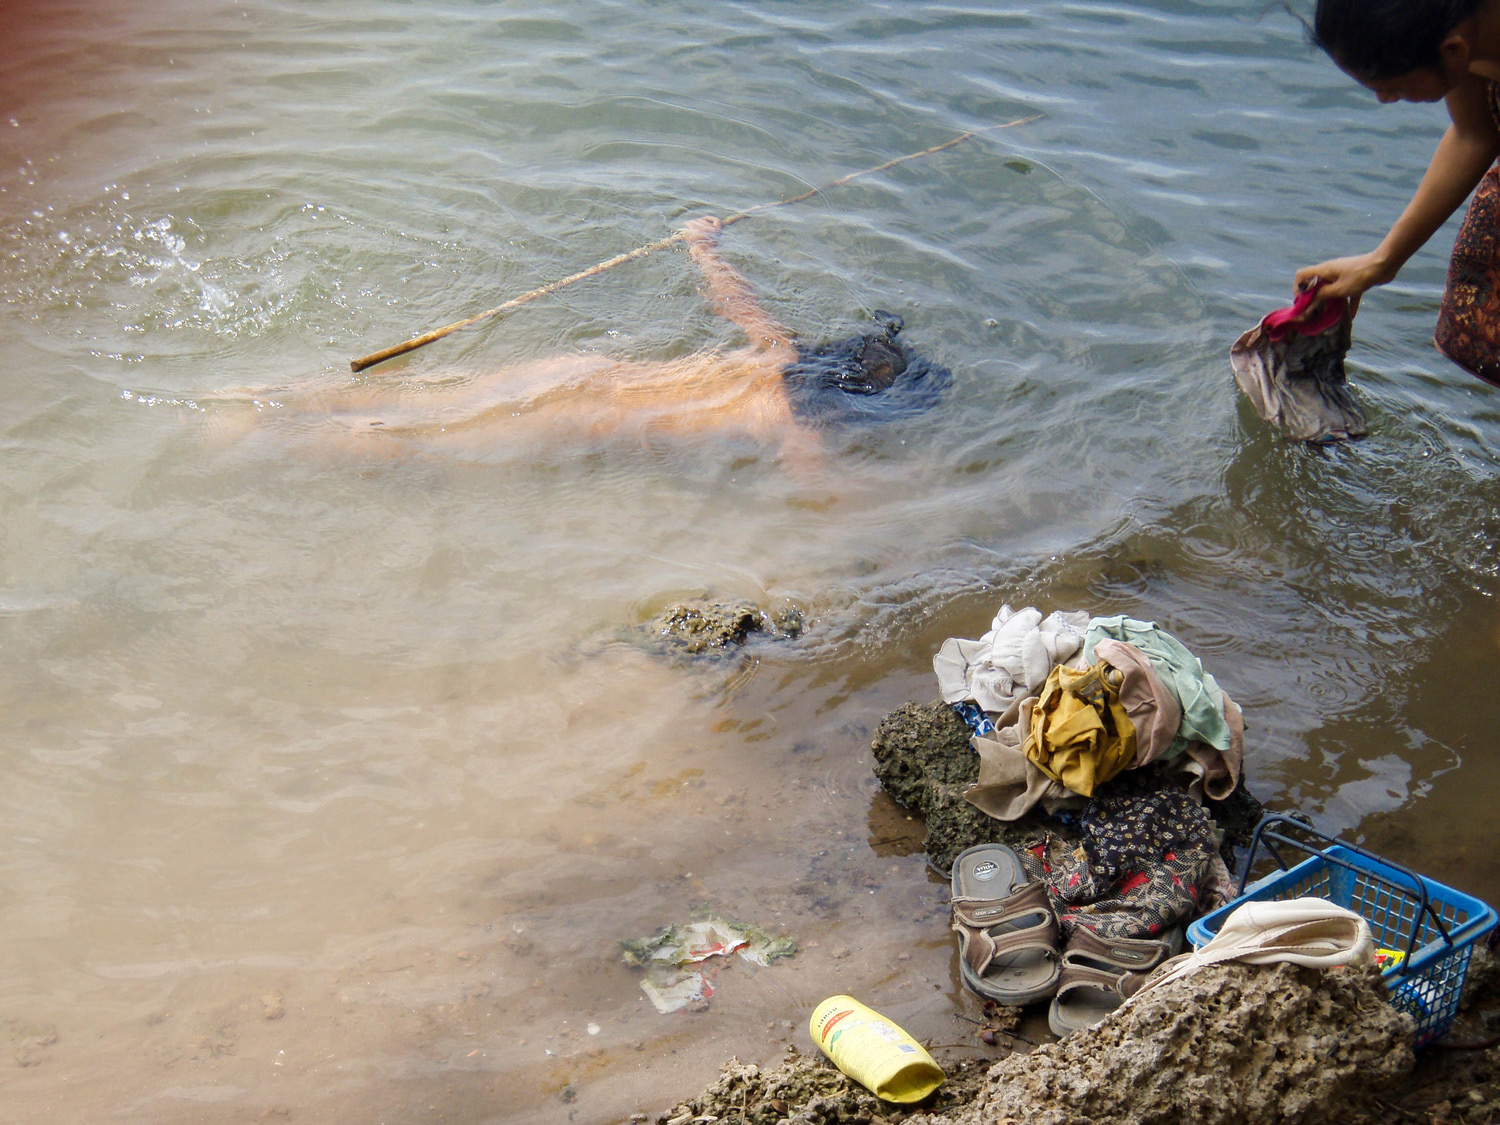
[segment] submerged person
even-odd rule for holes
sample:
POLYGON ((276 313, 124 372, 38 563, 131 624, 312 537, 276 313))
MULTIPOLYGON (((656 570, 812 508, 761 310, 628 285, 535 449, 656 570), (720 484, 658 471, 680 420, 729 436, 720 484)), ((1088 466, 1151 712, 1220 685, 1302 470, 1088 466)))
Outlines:
POLYGON ((1434 340, 1444 355, 1487 382, 1500 386, 1500 170, 1494 163, 1500 152, 1500 0, 1318 0, 1309 35, 1343 71, 1375 93, 1380 102, 1445 102, 1451 120, 1410 203, 1377 248, 1367 253, 1329 260, 1296 272, 1298 289, 1318 287, 1308 315, 1329 298, 1346 297, 1356 304, 1365 290, 1392 281, 1404 264, 1474 191, 1474 197, 1453 250, 1434 340))
POLYGON ((260 412, 315 422, 326 439, 351 441, 366 449, 395 438, 460 440, 465 436, 483 440, 526 428, 594 437, 625 432, 642 435, 730 431, 764 441, 781 441, 793 457, 813 451, 820 428, 911 417, 932 407, 951 380, 950 371, 917 355, 899 338, 902 318, 877 311, 877 330, 822 347, 804 348, 764 309, 743 277, 717 253, 722 223, 713 217, 686 223, 685 240, 715 309, 748 336, 748 346, 726 351, 708 349, 671 361, 635 362, 588 355, 564 356, 513 367, 471 379, 395 387, 363 382, 332 389, 304 386, 252 395, 260 412))

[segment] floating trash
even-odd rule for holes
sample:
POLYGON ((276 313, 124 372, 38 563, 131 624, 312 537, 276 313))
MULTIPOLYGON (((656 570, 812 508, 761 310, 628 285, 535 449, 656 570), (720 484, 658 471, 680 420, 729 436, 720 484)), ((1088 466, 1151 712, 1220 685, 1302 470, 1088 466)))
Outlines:
POLYGON ((704 1011, 715 990, 712 979, 717 969, 710 961, 734 954, 753 964, 765 966, 796 953, 796 942, 788 936, 776 937, 757 927, 735 924, 715 915, 696 921, 666 926, 648 938, 622 941, 625 963, 647 970, 640 987, 660 1013, 685 1010, 704 1011))

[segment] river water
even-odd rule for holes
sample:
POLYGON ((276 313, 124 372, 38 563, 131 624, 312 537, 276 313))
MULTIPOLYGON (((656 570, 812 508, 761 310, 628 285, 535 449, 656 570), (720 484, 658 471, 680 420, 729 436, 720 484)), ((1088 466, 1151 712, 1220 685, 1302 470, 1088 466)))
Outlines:
MULTIPOLYGON (((1234 337, 1288 297, 1297 266, 1372 246, 1407 199, 1442 128, 1441 107, 1381 106, 1306 47, 1293 18, 1259 3, 581 3, 160 0, 8 6, 0 63, 0 309, 6 337, 0 457, 0 1121, 612 1121, 663 1108, 705 1084, 725 1057, 773 1061, 823 995, 851 991, 936 1043, 971 1041, 939 882, 913 850, 921 830, 877 792, 867 746, 876 722, 896 704, 935 696, 929 658, 945 636, 979 636, 1001 601, 1154 618, 1187 642, 1245 709, 1251 789, 1470 892, 1500 895, 1490 831, 1500 784, 1489 741, 1500 726, 1496 397, 1429 346, 1452 226, 1360 311, 1350 374, 1372 422, 1368 441, 1324 455, 1280 441, 1237 398, 1225 357, 1234 337), (348 451, 306 427, 263 442, 246 386, 349 386, 348 360, 667 235, 692 215, 739 212, 980 127, 1044 115, 730 227, 721 244, 778 318, 811 340, 857 331, 878 307, 901 313, 911 341, 955 373, 951 394, 920 421, 834 441, 813 471, 790 472, 776 448, 735 436, 503 440, 348 451), (658 1015, 616 945, 706 906, 799 940, 791 962, 725 969, 706 1013, 658 1015), (629 629, 675 599, 707 594, 803 608, 807 633, 733 665, 677 668, 631 643, 629 629)), ((664 359, 738 340, 706 304, 687 256, 670 249, 362 376, 394 387, 462 380, 561 353, 664 359)))

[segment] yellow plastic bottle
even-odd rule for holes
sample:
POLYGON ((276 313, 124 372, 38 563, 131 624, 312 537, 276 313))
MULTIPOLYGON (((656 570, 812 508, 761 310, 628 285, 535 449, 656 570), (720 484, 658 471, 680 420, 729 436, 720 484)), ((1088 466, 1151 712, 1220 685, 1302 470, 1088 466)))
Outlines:
POLYGON ((923 1047, 897 1025, 846 994, 825 999, 813 1011, 808 1029, 814 1042, 842 1072, 885 1100, 902 1104, 921 1101, 944 1083, 946 1075, 923 1047))

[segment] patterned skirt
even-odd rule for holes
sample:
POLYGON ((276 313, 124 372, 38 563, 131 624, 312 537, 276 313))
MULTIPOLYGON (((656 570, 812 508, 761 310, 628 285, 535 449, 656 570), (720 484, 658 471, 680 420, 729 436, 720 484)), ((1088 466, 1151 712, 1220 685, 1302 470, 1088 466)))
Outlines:
POLYGON ((1490 168, 1476 190, 1455 243, 1434 338, 1437 348, 1455 363, 1492 385, 1500 386, 1500 164, 1490 168))

